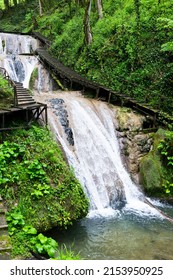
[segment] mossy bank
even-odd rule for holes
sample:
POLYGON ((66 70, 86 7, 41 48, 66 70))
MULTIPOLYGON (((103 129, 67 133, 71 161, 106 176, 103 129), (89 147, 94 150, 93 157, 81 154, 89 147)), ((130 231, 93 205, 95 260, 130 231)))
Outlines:
POLYGON ((75 177, 72 169, 70 169, 64 159, 61 151, 56 142, 51 139, 50 132, 46 129, 33 125, 31 129, 16 131, 7 135, 5 140, 0 146, 0 194, 6 202, 9 214, 6 216, 10 226, 9 228, 15 250, 17 250, 14 255, 22 254, 26 253, 27 242, 25 236, 18 231, 27 226, 27 234, 29 226, 29 235, 36 232, 44 232, 56 226, 64 229, 80 218, 85 217, 88 212, 88 201, 79 182, 75 177), (32 227, 36 230, 30 230, 32 227))
POLYGON ((151 149, 149 153, 142 158, 140 165, 140 181, 145 191, 148 195, 160 198, 168 201, 173 203, 173 145, 173 132, 164 130, 160 128, 153 136, 153 144, 151 149))

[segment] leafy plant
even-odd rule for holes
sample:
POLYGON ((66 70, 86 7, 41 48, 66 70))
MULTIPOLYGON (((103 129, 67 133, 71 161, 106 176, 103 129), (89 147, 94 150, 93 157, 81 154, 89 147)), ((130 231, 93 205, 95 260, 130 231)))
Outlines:
POLYGON ((32 196, 37 199, 40 199, 38 198, 45 196, 43 195, 47 195, 53 192, 52 191, 52 190, 50 186, 45 184, 41 185, 41 184, 36 185, 38 184, 34 184, 35 190, 31 193, 31 197, 32 196))
POLYGON ((33 179, 35 179, 33 180, 38 179, 42 182, 44 182, 46 179, 46 173, 43 168, 46 167, 46 164, 43 163, 43 164, 36 159, 35 159, 31 162, 25 161, 25 164, 28 165, 27 170, 29 171, 27 171, 31 180, 33 179), (29 162, 29 166, 28 164, 29 162))
POLYGON ((173 183, 169 183, 171 182, 168 180, 166 180, 164 184, 163 185, 163 186, 165 190, 165 192, 167 195, 172 194, 173 194, 173 183))
POLYGON ((163 161, 163 165, 167 166, 166 167, 167 173, 170 174, 168 178, 168 176, 165 176, 163 186, 164 190, 167 195, 173 195, 173 175, 172 171, 173 167, 173 131, 167 131, 165 135, 164 139, 161 140, 158 146, 158 149, 161 155, 161 157, 163 161))
POLYGON ((54 240, 55 239, 49 238, 40 233, 35 237, 33 237, 30 241, 30 242, 32 246, 33 250, 40 254, 47 255, 52 258, 53 257, 54 257, 58 247, 58 243, 54 240))
POLYGON ((34 235, 38 234, 37 233, 37 231, 33 226, 25 225, 22 229, 25 234, 34 235))
POLYGON ((8 230, 10 235, 13 235, 14 234, 16 230, 21 229, 25 224, 24 218, 20 211, 16 208, 14 208, 13 211, 9 212, 7 212, 6 216, 6 220, 8 223, 8 230))
POLYGON ((166 162, 167 166, 173 166, 173 131, 168 131, 166 134, 164 139, 160 141, 159 146, 158 144, 158 148, 161 154, 166 162))

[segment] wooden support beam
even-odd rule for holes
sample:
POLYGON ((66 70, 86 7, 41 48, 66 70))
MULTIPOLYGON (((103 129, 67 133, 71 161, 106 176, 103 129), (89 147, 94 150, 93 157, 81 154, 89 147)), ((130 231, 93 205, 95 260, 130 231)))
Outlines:
POLYGON ((48 124, 48 118, 47 109, 47 105, 45 105, 45 119, 46 127, 48 124))
POLYGON ((26 118, 27 126, 29 123, 29 118, 28 109, 26 109, 26 118))
POLYGON ((96 94, 95 99, 98 99, 99 97, 100 88, 97 88, 96 90, 96 94))
POLYGON ((110 103, 111 95, 113 93, 109 92, 108 101, 108 105, 110 103))
POLYGON ((6 127, 5 126, 5 114, 2 114, 2 128, 6 127))

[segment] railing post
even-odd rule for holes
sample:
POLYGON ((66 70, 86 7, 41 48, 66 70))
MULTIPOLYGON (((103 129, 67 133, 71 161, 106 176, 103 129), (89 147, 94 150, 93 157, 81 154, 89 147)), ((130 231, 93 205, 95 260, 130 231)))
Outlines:
POLYGON ((17 94, 16 85, 12 86, 14 87, 14 106, 17 106, 18 105, 17 94))

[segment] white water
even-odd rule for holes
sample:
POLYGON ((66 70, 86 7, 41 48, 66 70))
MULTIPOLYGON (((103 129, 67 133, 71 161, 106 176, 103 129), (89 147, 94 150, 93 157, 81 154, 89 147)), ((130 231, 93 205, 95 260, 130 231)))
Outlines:
MULTIPOLYGON (((136 185, 131 180, 122 163, 120 153, 118 142, 115 132, 115 117, 107 105, 101 102, 92 102, 83 98, 79 98, 69 95, 63 97, 66 102, 71 127, 73 132, 75 144, 73 148, 69 146, 62 128, 58 122, 56 115, 51 115, 50 119, 60 142, 63 147, 69 162, 73 167, 76 174, 83 186, 90 200, 91 209, 90 210, 90 216, 97 214, 104 215, 116 215, 120 212, 116 209, 121 206, 121 202, 126 201, 124 211, 134 211, 143 214, 160 215, 157 211, 143 202, 145 198, 136 185)), ((0 66, 5 68, 13 80, 22 82, 24 87, 28 87, 32 71, 37 68, 39 73, 38 77, 37 86, 38 92, 43 91, 46 87, 46 91, 50 90, 50 81, 44 70, 38 62, 36 57, 28 55, 38 47, 38 41, 29 36, 16 35, 0 33, 0 66)))
POLYGON ((42 66, 39 62, 36 56, 31 55, 39 46, 39 42, 35 39, 30 36, 0 33, 0 67, 5 68, 9 75, 12 80, 23 83, 24 88, 29 88, 29 84, 32 73, 34 69, 38 69, 38 79, 35 84, 35 89, 39 92, 41 91, 46 92, 52 90, 52 84, 50 76, 46 70, 42 66))
POLYGON ((118 208, 121 201, 125 201, 124 211, 133 211, 136 213, 144 215, 160 215, 157 210, 151 207, 144 202, 145 198, 141 191, 138 188, 132 181, 122 162, 119 146, 115 131, 115 115, 107 105, 102 102, 94 101, 89 101, 84 98, 72 96, 72 94, 65 94, 61 97, 65 100, 66 108, 67 109, 70 122, 69 126, 72 128, 75 146, 73 147, 69 145, 58 121, 58 117, 54 114, 50 116, 50 121, 65 152, 69 162, 73 167, 76 175, 84 187, 85 191, 89 198, 90 202, 90 216, 98 214, 103 216, 116 215, 119 213, 118 208))

